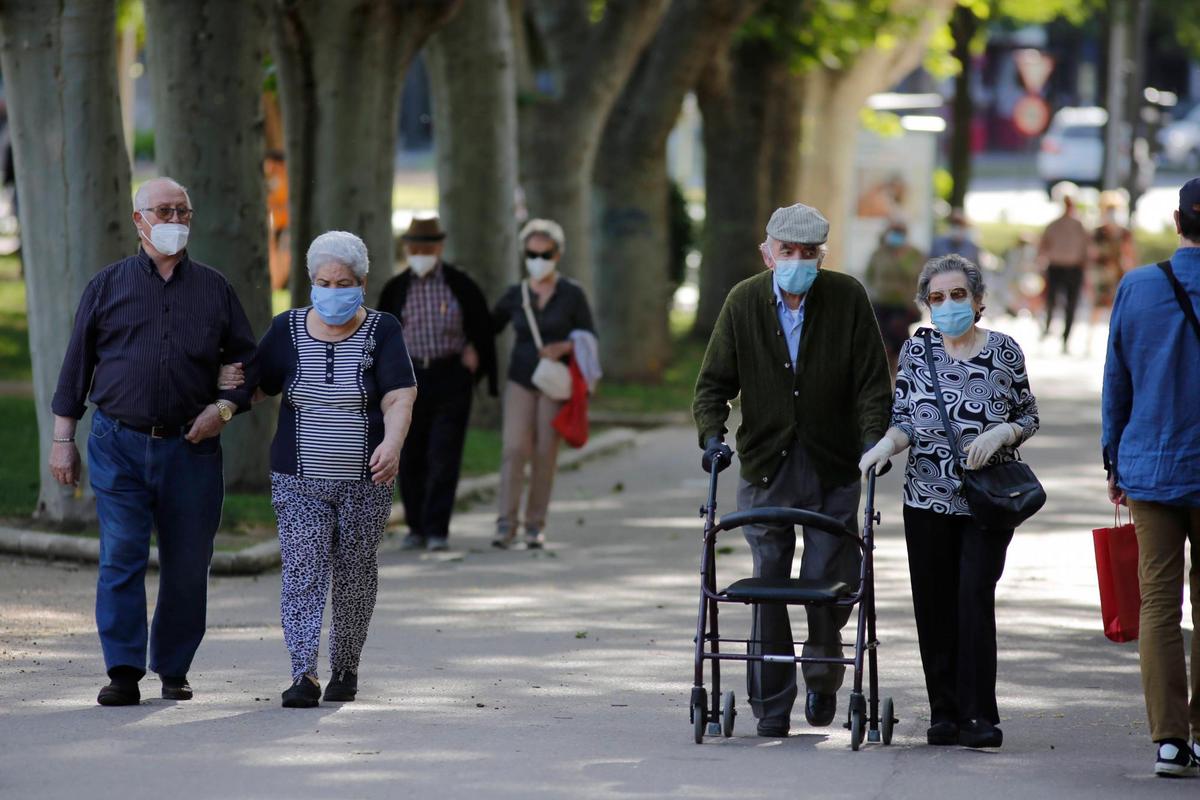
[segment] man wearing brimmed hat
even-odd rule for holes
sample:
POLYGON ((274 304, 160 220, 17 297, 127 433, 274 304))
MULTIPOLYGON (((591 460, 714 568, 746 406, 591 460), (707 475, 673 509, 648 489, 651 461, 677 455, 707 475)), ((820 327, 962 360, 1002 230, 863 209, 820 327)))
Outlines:
MULTIPOLYGON (((845 274, 821 269, 830 224, 815 208, 799 204, 775 210, 767 225, 767 239, 759 248, 768 270, 733 287, 716 322, 697 382, 693 408, 706 473, 715 458, 720 469, 728 464, 733 453, 723 441, 731 401, 740 394, 742 417, 736 438, 740 464, 738 509, 766 506, 796 507, 819 511, 855 528, 860 492, 859 457, 885 433, 890 417, 890 381, 884 347, 868 295, 858 281, 845 274)), ((787 736, 797 689, 794 663, 748 663, 748 696, 762 736, 787 736)), ((852 542, 821 531, 805 529, 800 578, 839 580, 857 586, 858 553, 852 542)), ((791 578, 796 536, 791 527, 745 526, 743 530, 753 553, 756 577, 791 578)), ((842 665, 805 664, 806 718, 814 726, 830 725, 836 713, 836 694, 845 673, 842 665)), ((787 606, 761 605, 752 616, 751 653, 794 654, 787 606)), ((850 608, 807 607, 809 633, 803 656, 838 657, 842 654, 840 631, 849 618, 850 608)))
POLYGON ((411 426, 401 454, 399 484, 409 532, 401 545, 406 549, 447 550, 449 525, 454 503, 474 386, 486 376, 490 395, 497 395, 496 355, 489 308, 480 287, 463 271, 441 260, 446 235, 437 217, 414 218, 402 238, 409 268, 389 281, 382 292, 378 309, 394 314, 402 323, 420 390, 413 412, 411 426))
POLYGON ((1192 636, 1190 682, 1185 663, 1184 639, 1180 627, 1185 554, 1190 545, 1193 558, 1190 577, 1193 628, 1200 626, 1200 569, 1195 561, 1200 541, 1200 177, 1181 187, 1179 209, 1173 214, 1180 245, 1168 261, 1132 270, 1121 279, 1112 308, 1102 402, 1102 439, 1110 500, 1129 505, 1138 541, 1140 594, 1139 657, 1151 737, 1158 746, 1155 774, 1166 776, 1196 776, 1200 733, 1200 636, 1192 636))

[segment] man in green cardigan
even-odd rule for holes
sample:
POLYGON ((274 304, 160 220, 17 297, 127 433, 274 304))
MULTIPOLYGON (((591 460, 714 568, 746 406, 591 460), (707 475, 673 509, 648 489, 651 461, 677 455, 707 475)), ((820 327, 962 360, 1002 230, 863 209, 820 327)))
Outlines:
MULTIPOLYGON (((850 275, 821 269, 830 224, 815 208, 799 204, 775 210, 766 228, 767 239, 759 248, 768 271, 738 283, 729 294, 717 320, 697 382, 693 407, 706 472, 715 458, 722 469, 733 455, 724 440, 731 401, 740 394, 742 419, 736 435, 740 467, 738 509, 781 505, 819 511, 855 529, 861 490, 858 458, 881 438, 889 423, 891 384, 886 355, 872 306, 862 285, 850 275)), ((797 691, 795 664, 748 662, 748 696, 761 736, 787 736, 797 691)), ((805 527, 800 578, 841 580, 856 587, 859 567, 857 547, 844 538, 805 527)), ((790 578, 795 547, 794 529, 748 526, 742 528, 752 552, 756 577, 790 578)), ((844 665, 803 664, 807 721, 814 726, 829 726, 836 713, 836 695, 845 674, 844 665)), ((802 656, 841 657, 841 630, 851 616, 849 607, 806 607, 809 629, 802 656)), ((795 654, 786 605, 760 605, 753 610, 751 653, 795 654)))

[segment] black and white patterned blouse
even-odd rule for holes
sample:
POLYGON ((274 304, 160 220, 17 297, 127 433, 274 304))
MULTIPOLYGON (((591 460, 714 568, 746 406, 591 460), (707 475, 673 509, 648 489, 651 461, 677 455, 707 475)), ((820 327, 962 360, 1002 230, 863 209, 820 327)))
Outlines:
MULTIPOLYGON (((965 361, 951 358, 944 349, 941 334, 934 331, 931 338, 934 359, 943 396, 961 450, 955 455, 961 468, 965 469, 965 451, 980 433, 1000 423, 1016 423, 1022 430, 1021 442, 1030 437, 1039 429, 1038 405, 1029 385, 1022 349, 1010 336, 988 330, 986 344, 978 355, 965 361)), ((910 444, 903 495, 905 505, 945 514, 968 515, 970 510, 960 492, 961 483, 953 463, 949 445, 934 394, 925 356, 925 339, 918 333, 905 342, 900 353, 891 424, 909 436, 910 444)), ((1015 460, 1015 448, 1005 445, 990 460, 989 464, 1015 460)))

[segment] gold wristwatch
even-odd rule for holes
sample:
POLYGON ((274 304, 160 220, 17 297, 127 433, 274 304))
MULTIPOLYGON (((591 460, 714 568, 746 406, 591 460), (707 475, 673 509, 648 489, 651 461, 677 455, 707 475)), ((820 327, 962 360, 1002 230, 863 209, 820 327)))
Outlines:
POLYGON ((217 400, 215 404, 218 410, 219 416, 224 423, 228 423, 233 418, 236 408, 233 404, 225 400, 217 400))

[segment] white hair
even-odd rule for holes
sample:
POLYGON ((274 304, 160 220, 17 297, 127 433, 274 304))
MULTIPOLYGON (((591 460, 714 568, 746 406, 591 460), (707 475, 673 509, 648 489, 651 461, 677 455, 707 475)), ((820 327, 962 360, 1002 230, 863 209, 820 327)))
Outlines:
POLYGON ((560 254, 565 251, 565 235, 562 226, 555 221, 547 219, 536 218, 528 221, 522 228, 519 234, 519 239, 523 246, 532 235, 543 235, 551 239, 555 244, 557 249, 560 254))
POLYGON ((318 269, 332 261, 348 267, 360 282, 369 272, 369 260, 366 245, 357 235, 344 231, 328 231, 315 238, 307 251, 306 262, 310 279, 314 278, 318 269))
POLYGON ((187 188, 172 178, 165 176, 161 176, 148 180, 140 185, 136 191, 134 197, 134 210, 139 211, 147 206, 149 190, 151 186, 157 183, 168 183, 176 187, 186 195, 188 194, 187 188))
MULTIPOLYGON (((772 244, 779 243, 781 242, 768 234, 763 244, 766 246, 769 252, 773 252, 772 244)), ((828 250, 827 244, 821 243, 818 247, 818 258, 822 260, 827 256, 828 250)))

